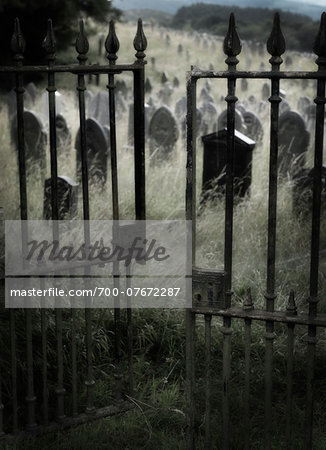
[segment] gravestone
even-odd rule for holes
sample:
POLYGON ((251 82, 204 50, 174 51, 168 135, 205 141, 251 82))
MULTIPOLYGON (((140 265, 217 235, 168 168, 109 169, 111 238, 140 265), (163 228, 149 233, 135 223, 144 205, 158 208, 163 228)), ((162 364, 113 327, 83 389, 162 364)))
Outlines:
POLYGON ((270 92, 270 86, 266 83, 264 83, 262 89, 262 98, 263 100, 267 100, 270 96, 271 95, 270 92))
POLYGON ((171 41, 169 34, 167 34, 166 37, 166 46, 169 47, 170 47, 171 41))
POLYGON ((288 174, 292 177, 302 170, 305 164, 306 153, 309 145, 309 134, 306 129, 305 123, 303 117, 298 112, 292 111, 287 111, 280 115, 279 120, 279 140, 278 167, 279 173, 283 176, 287 176, 288 174))
MULTIPOLYGON (((292 192, 293 204, 293 212, 297 215, 301 215, 306 219, 307 214, 312 212, 313 200, 314 168, 310 169, 303 169, 296 174, 293 179, 293 188, 292 192)), ((322 169, 321 183, 322 187, 321 192, 321 203, 323 207, 326 203, 326 166, 323 166, 322 169)))
POLYGON ((89 104, 88 113, 89 117, 95 119, 102 125, 109 125, 109 95, 107 91, 99 91, 94 95, 89 104))
POLYGON ((211 102, 207 103, 204 103, 200 109, 202 114, 202 132, 206 134, 210 133, 211 132, 217 131, 217 124, 218 112, 217 108, 215 104, 211 102))
POLYGON ((171 97, 173 93, 173 89, 169 82, 165 82, 163 86, 159 91, 158 93, 158 97, 161 101, 161 104, 164 105, 164 104, 170 106, 171 98, 171 97))
MULTIPOLYGON (((76 183, 70 178, 66 176, 57 176, 57 191, 58 213, 59 215, 58 220, 70 220, 76 217, 77 213, 78 199, 78 183, 76 183)), ((51 177, 45 181, 44 186, 44 196, 43 219, 48 220, 52 219, 51 188, 51 177)))
POLYGON ((151 57, 151 63, 153 70, 155 68, 155 64, 156 62, 155 57, 151 57))
POLYGON ((163 72, 161 78, 161 84, 166 84, 164 83, 168 82, 168 78, 165 72, 163 72))
POLYGON ((33 82, 29 82, 26 87, 26 92, 27 90, 31 98, 33 104, 35 104, 35 102, 37 98, 37 90, 36 86, 33 82))
MULTIPOLYGON (((88 90, 85 90, 84 93, 85 103, 86 115, 88 118, 89 114, 89 108, 91 101, 93 97, 94 96, 92 91, 88 90)), ((78 103, 78 99, 77 97, 77 101, 78 103)))
POLYGON ((177 50, 179 55, 181 55, 183 52, 183 47, 181 43, 180 45, 179 43, 178 48, 177 50))
POLYGON ((291 108, 289 104, 286 100, 282 100, 279 105, 279 114, 281 115, 283 113, 287 112, 291 110, 291 108))
MULTIPOLYGON (((202 137, 202 141, 204 146, 203 167, 202 190, 202 202, 211 197, 224 193, 225 179, 225 170, 227 159, 227 130, 221 130, 218 132, 212 133, 202 137)), ((255 142, 246 136, 236 130, 235 133, 234 173, 234 192, 235 196, 243 197, 249 190, 251 183, 252 152, 255 146, 255 142)))
POLYGON ((209 65, 209 70, 212 71, 214 70, 214 66, 211 62, 209 65))
POLYGON ((248 89, 248 83, 247 79, 243 78, 241 80, 241 90, 243 91, 247 91, 248 89))
POLYGON ((156 110, 151 119, 149 126, 150 152, 152 156, 155 154, 156 159, 163 159, 167 156, 172 152, 179 135, 177 123, 175 118, 173 114, 167 106, 163 106, 156 110))
MULTIPOLYGON (((42 174, 45 170, 46 166, 46 152, 47 136, 42 123, 40 119, 34 111, 25 110, 23 114, 24 126, 25 157, 32 169, 32 164, 35 164, 40 167, 42 174)), ((12 118, 11 125, 11 138, 13 143, 18 151, 17 122, 17 114, 12 118)))
POLYGON ((293 62, 291 56, 289 55, 288 54, 285 58, 285 65, 287 68, 291 66, 292 66, 293 62))
POLYGON ((69 149, 71 144, 71 133, 70 131, 66 120, 62 114, 57 114, 56 117, 56 137, 58 149, 59 148, 69 149))
POLYGON ((246 135, 256 142, 261 142, 263 138, 263 126, 260 120, 253 112, 249 111, 244 111, 243 116, 244 122, 246 126, 246 135))
POLYGON ((149 78, 146 78, 145 87, 145 92, 150 94, 152 91, 152 85, 149 78))
MULTIPOLYGON (((102 125, 94 118, 87 118, 86 123, 87 149, 87 155, 89 179, 93 183, 97 183, 101 186, 105 185, 107 178, 107 168, 109 153, 109 141, 107 133, 102 125)), ((80 129, 76 136, 75 144, 77 165, 77 180, 80 181, 82 172, 81 163, 81 144, 80 129)))
POLYGON ((185 117, 187 110, 187 100, 186 96, 183 96, 182 98, 178 100, 175 106, 175 114, 178 119, 181 120, 185 117))
POLYGON ((116 80, 115 85, 115 91, 117 92, 121 92, 124 98, 127 99, 128 97, 128 87, 125 81, 123 80, 116 80))
POLYGON ((301 96, 298 101, 297 106, 298 111, 302 114, 305 115, 306 115, 307 111, 307 109, 312 103, 309 97, 305 96, 301 96))
POLYGON ((173 80, 173 86, 174 88, 178 88, 180 84, 179 79, 175 76, 173 80))
MULTIPOLYGON (((243 117, 241 113, 239 111, 235 110, 235 129, 241 132, 245 131, 245 126, 243 117)), ((217 127, 218 131, 227 128, 227 110, 225 110, 219 115, 218 120, 217 127)))

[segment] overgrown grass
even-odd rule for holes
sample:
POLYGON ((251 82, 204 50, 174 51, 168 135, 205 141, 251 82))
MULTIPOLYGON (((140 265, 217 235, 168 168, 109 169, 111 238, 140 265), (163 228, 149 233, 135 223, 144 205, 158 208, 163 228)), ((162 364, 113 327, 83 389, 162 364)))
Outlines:
MULTIPOLYGON (((183 311, 155 310, 133 311, 133 362, 135 389, 131 400, 135 409, 121 416, 104 419, 91 424, 14 444, 4 444, 2 448, 51 449, 149 448, 185 449, 185 404, 184 395, 185 365, 185 328, 183 311)), ((266 112, 261 116, 264 126, 264 141, 254 150, 251 194, 237 203, 234 212, 234 262, 233 275, 234 303, 242 303, 247 287, 251 287, 255 306, 265 307, 268 191, 269 119, 266 112)), ((277 308, 284 310, 290 290, 294 288, 299 311, 306 311, 309 290, 310 218, 294 215, 292 209, 292 181, 288 179, 279 183, 278 206, 276 280, 277 308)), ((162 71, 166 71, 171 80, 176 74, 181 82, 172 99, 172 106, 185 92, 185 73, 191 63, 207 68, 211 61, 217 70, 225 69, 220 41, 215 52, 199 47, 190 36, 169 30, 171 45, 168 49, 163 42, 167 31, 147 28, 148 45, 147 56, 156 58, 155 69, 150 62, 146 70, 156 88, 152 96, 156 99, 162 71), (190 61, 176 53, 179 42, 190 52, 190 61)), ((185 207, 186 153, 185 140, 179 139, 174 154, 159 165, 153 164, 146 155, 146 199, 148 219, 183 219, 185 207)), ((93 357, 96 382, 95 402, 98 407, 114 401, 113 312, 108 310, 94 310, 93 315, 93 357)), ((224 232, 224 200, 210 201, 197 217, 197 264, 203 267, 221 268, 223 264, 224 232)), ((4 208, 4 219, 19 219, 19 190, 16 152, 10 142, 10 128, 5 107, 0 113, 0 143, 3 162, 0 169, 0 203, 4 208)), ((251 399, 252 448, 262 448, 264 404, 264 326, 253 323, 251 352, 252 356, 251 399)), ((232 434, 232 448, 243 448, 243 384, 244 360, 243 323, 234 319, 232 328, 231 423, 238 432, 232 434)), ((287 327, 277 326, 274 350, 274 428, 279 430, 273 441, 273 449, 284 448, 284 421, 285 411, 287 327)), ((121 219, 131 219, 134 215, 133 150, 127 146, 127 114, 118 119, 118 137, 119 199, 121 219)), ((214 449, 221 446, 222 350, 221 321, 214 318, 212 326, 212 406, 212 416, 214 449)), ((298 327, 296 333, 294 387, 296 398, 294 405, 294 446, 302 449, 306 356, 305 327, 298 327)), ((316 367, 316 389, 319 397, 316 403, 314 449, 324 449, 325 401, 326 340, 324 331, 320 331, 316 367)), ((197 412, 196 427, 198 448, 204 448, 204 320, 199 316, 197 323, 196 357, 197 375, 197 412)), ((84 315, 80 310, 77 314, 77 336, 79 411, 85 410, 86 402, 86 365, 84 315)), ((43 183, 38 166, 29 166, 28 189, 29 219, 42 219, 43 183)), ((57 78, 64 101, 64 112, 71 128, 73 140, 79 126, 74 77, 57 78)), ((112 219, 111 175, 103 192, 93 185, 90 190, 91 219, 112 219)), ((23 405, 26 385, 25 322, 23 314, 17 313, 16 320, 19 393, 23 405)), ((71 411, 71 315, 68 310, 63 316, 66 401, 67 411, 71 411)), ((52 400, 56 382, 56 346, 55 323, 52 312, 48 311, 48 342, 47 346, 49 382, 52 400)), ((118 24, 117 32, 122 44, 118 62, 130 62, 134 53, 131 36, 135 33, 135 26, 118 24)), ((0 334, 4 374, 10 374, 9 331, 8 311, 2 311, 2 330, 0 334)), ((35 357, 35 380, 40 379, 42 356, 39 312, 33 312, 33 341, 35 357)), ((74 145, 69 151, 59 151, 59 174, 76 178, 74 145)), ((123 391, 128 393, 126 319, 123 312, 122 319, 123 391)), ((251 68, 258 69, 262 58, 244 47, 238 68, 247 69, 247 57, 251 59, 251 68)), ((219 98, 226 95, 225 82, 212 82, 212 93, 221 112, 226 106, 219 98)), ((199 207, 202 164, 202 146, 198 139, 197 152, 197 199, 199 207)), ((298 97, 298 85, 292 82, 285 83, 289 103, 295 110, 298 97)), ((311 57, 293 55, 294 65, 301 65, 301 69, 314 70, 311 57)), ((239 102, 260 91, 262 82, 249 82, 248 92, 239 94, 239 102)), ((322 260, 320 270, 320 298, 325 298, 325 264, 322 260)), ((97 40, 92 36, 90 60, 96 63, 97 40)), ((10 398, 10 380, 5 376, 3 394, 6 401, 10 398)), ((321 248, 326 248, 325 219, 323 215, 321 235, 321 248)), ((36 383, 37 398, 41 399, 42 383, 36 383)), ((43 106, 39 100, 32 108, 41 113, 43 106)), ((313 82, 304 93, 313 98, 313 82)), ((78 216, 82 218, 82 199, 80 195, 78 216)), ((47 176, 49 176, 49 149, 47 150, 47 176)), ((25 407, 20 407, 20 418, 26 414, 25 407)), ((108 82, 102 76, 100 89, 108 82)), ((6 426, 12 418, 6 412, 6 426)), ((124 77, 130 86, 132 78, 124 77)), ((198 82, 198 93, 204 83, 198 82)), ((311 151, 306 166, 311 164, 311 151)), ((321 302, 320 310, 326 310, 321 302)))

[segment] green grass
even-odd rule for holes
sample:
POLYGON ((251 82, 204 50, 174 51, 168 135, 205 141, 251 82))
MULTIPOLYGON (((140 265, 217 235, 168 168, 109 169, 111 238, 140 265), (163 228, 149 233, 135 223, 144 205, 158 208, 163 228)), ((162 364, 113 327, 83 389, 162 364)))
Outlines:
MULTIPOLYGON (((185 401, 184 397, 185 363, 185 328, 183 311, 153 310, 133 311, 134 384, 135 388, 131 401, 136 407, 127 413, 63 431, 1 447, 16 449, 88 449, 185 448, 185 401)), ((264 124, 264 141, 254 150, 251 195, 237 204, 234 213, 234 229, 233 302, 241 304, 247 288, 251 286, 254 305, 261 308, 265 305, 268 192, 269 116, 266 112, 261 118, 264 124)), ((306 311, 309 289, 310 221, 292 214, 291 180, 285 180, 279 185, 278 204, 276 279, 277 308, 284 311, 290 290, 294 288, 299 311, 306 311)), ((217 70, 224 70, 224 58, 219 41, 216 52, 199 47, 190 36, 170 30, 171 47, 165 47, 165 31, 145 29, 148 40, 146 71, 157 91, 163 70, 172 79, 176 74, 181 82, 175 93, 173 103, 185 94, 185 78, 191 62, 206 69, 211 61, 217 70), (190 52, 190 62, 184 54, 178 58, 177 47, 180 41, 190 52), (149 63, 152 56, 156 58, 155 68, 149 63)), ((155 167, 146 155, 146 202, 148 219, 183 219, 185 207, 186 153, 185 141, 179 139, 172 158, 155 167)), ((95 404, 104 407, 114 398, 113 311, 95 310, 93 314, 93 342, 95 379, 95 404)), ((202 267, 219 268, 223 267, 224 225, 224 200, 211 201, 197 219, 197 264, 202 267)), ((19 219, 19 195, 16 153, 11 143, 6 108, 0 114, 0 140, 2 159, 0 170, 0 204, 4 209, 4 219, 19 219)), ((264 402, 264 327, 260 324, 252 324, 252 359, 251 396, 252 418, 252 448, 262 448, 264 402)), ((232 448, 240 449, 243 441, 243 385, 244 361, 243 322, 234 320, 232 324, 231 423, 240 432, 232 433, 232 448)), ((277 326, 274 353, 274 425, 281 433, 273 438, 273 449, 284 449, 284 426, 286 379, 286 327, 277 326)), ((127 116, 117 121, 120 214, 122 219, 134 218, 133 153, 127 146, 127 116)), ((221 320, 214 319, 212 325, 212 371, 214 375, 212 383, 212 416, 214 449, 221 446, 222 343, 221 320)), ((294 446, 302 449, 306 360, 305 327, 298 327, 296 333, 294 387, 296 398, 295 403, 294 446)), ((325 333, 321 329, 317 348, 316 379, 318 396, 316 404, 314 449, 324 449, 326 444, 323 432, 325 428, 325 356, 326 344, 325 333)), ((197 416, 196 420, 197 448, 204 448, 204 320, 199 316, 197 323, 196 357, 197 377, 197 416)), ((58 86, 65 100, 64 110, 74 137, 79 126, 75 92, 76 80, 71 76, 58 77, 58 86)), ((81 310, 77 315, 78 384, 80 411, 86 406, 86 389, 84 385, 86 366, 84 316, 81 310)), ((90 190, 91 219, 112 219, 111 176, 102 192, 93 185, 90 190)), ((42 219, 43 190, 41 175, 36 166, 29 168, 28 187, 29 219, 42 219)), ((26 384, 25 339, 25 324, 23 315, 17 312, 17 356, 19 380, 19 393, 23 398, 26 384)), ((71 317, 68 310, 64 315, 63 329, 66 399, 67 411, 71 410, 71 361, 70 357, 71 317)), ((136 29, 128 24, 117 24, 117 32, 121 46, 118 62, 128 63, 134 60, 132 42, 136 29)), ((56 345, 54 316, 48 311, 48 334, 49 382, 52 393, 56 383, 56 345)), ((11 373, 8 343, 9 324, 7 311, 2 311, 0 341, 5 374, 11 373)), ((34 312, 33 344, 36 357, 35 380, 40 379, 42 358, 39 312, 34 312)), ((75 154, 72 148, 71 152, 59 152, 59 173, 75 178, 75 154)), ((122 312, 123 391, 128 392, 127 361, 126 318, 122 312)), ((246 69, 246 56, 251 57, 251 69, 259 69, 261 59, 244 46, 238 69, 246 69)), ((311 56, 293 54, 293 67, 315 71, 311 56)), ((221 112, 226 106, 219 98, 226 95, 226 83, 217 81, 212 84, 212 92, 221 112)), ((295 110, 298 97, 298 85, 292 82, 281 82, 287 93, 287 100, 295 110)), ((197 201, 201 195, 202 145, 197 141, 197 201)), ((253 94, 260 96, 262 81, 249 81, 248 93, 238 95, 241 102, 253 94)), ((90 36, 90 62, 106 61, 97 57, 97 41, 95 36, 90 36)), ((320 298, 326 298, 325 262, 320 266, 320 298)), ((321 235, 321 249, 326 246, 325 219, 323 215, 321 235)), ((10 382, 6 377, 2 392, 6 401, 10 394, 10 382)), ((311 81, 304 94, 314 98, 314 85, 311 81)), ((61 58, 71 61, 75 56, 72 50, 61 58)), ((36 383, 37 397, 41 398, 42 383, 36 383)), ((38 101, 33 109, 40 114, 43 105, 38 101)), ((79 218, 82 218, 82 200, 79 196, 79 218)), ((105 88, 107 81, 102 75, 100 88, 105 88)), ((311 149, 306 166, 312 166, 311 149)), ((262 58, 268 68, 268 54, 262 58)), ((122 76, 130 86, 131 77, 122 76)), ((201 80, 198 84, 198 93, 204 84, 201 80)), ((325 312, 322 301, 318 307, 325 312)), ((49 176, 49 148, 47 170, 49 176)), ((5 415, 6 424, 10 417, 5 415)))

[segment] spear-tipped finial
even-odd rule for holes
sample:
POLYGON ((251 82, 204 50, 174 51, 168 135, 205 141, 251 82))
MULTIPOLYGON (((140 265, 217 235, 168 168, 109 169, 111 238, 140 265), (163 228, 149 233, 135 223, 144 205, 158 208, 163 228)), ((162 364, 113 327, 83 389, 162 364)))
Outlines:
POLYGON ((287 311, 287 315, 289 315, 293 316, 297 315, 297 309, 295 299, 294 292, 295 291, 291 290, 289 296, 288 302, 286 310, 287 311))
POLYGON ((313 49, 314 53, 318 56, 318 58, 316 62, 319 66, 324 65, 326 65, 326 12, 323 12, 321 16, 320 25, 318 33, 316 37, 313 49))
POLYGON ((280 22, 280 16, 277 11, 274 16, 273 27, 270 36, 267 41, 267 52, 273 57, 269 60, 273 67, 274 68, 278 68, 283 61, 281 56, 285 51, 286 48, 284 36, 281 29, 280 22))
POLYGON ((233 13, 231 13, 229 19, 229 25, 227 33, 224 40, 223 47, 224 53, 229 57, 225 61, 228 65, 230 69, 235 67, 239 61, 236 57, 241 51, 241 44, 239 36, 237 32, 235 22, 235 18, 233 13))
POLYGON ((80 30, 76 40, 76 45, 75 45, 77 53, 79 54, 78 59, 81 63, 85 62, 87 60, 87 56, 86 55, 89 49, 89 44, 84 29, 84 24, 82 20, 79 22, 80 30))
POLYGON ((20 22, 18 18, 15 18, 14 25, 14 32, 11 41, 11 49, 14 54, 21 57, 24 52, 25 48, 25 41, 20 28, 20 22))
POLYGON ((147 40, 143 30, 142 21, 139 17, 136 35, 133 42, 134 47, 137 52, 135 55, 138 60, 140 60, 144 59, 146 55, 145 55, 144 51, 146 50, 147 46, 147 40))
POLYGON ((108 58, 110 62, 114 62, 117 58, 116 52, 117 53, 118 52, 120 45, 119 41, 116 34, 115 29, 114 21, 112 20, 111 19, 109 26, 109 32, 105 42, 105 48, 107 52, 107 58, 108 58))
POLYGON ((53 30, 52 20, 48 18, 47 29, 47 33, 45 38, 44 39, 43 43, 43 47, 47 55, 52 59, 55 53, 56 47, 56 42, 53 30))
POLYGON ((243 305, 243 310, 248 311, 252 310, 254 309, 254 305, 251 293, 251 289, 250 286, 247 290, 247 294, 244 300, 243 305))

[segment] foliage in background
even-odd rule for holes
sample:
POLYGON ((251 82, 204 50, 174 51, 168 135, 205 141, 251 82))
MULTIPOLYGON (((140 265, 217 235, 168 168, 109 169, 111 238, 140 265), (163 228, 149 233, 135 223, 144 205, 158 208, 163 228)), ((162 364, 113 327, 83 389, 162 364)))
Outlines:
MULTIPOLYGON (((224 6, 209 4, 200 3, 180 8, 175 15, 172 21, 172 26, 175 28, 200 31, 224 36, 227 32, 229 13, 234 12, 240 36, 244 39, 249 40, 261 40, 265 43, 270 32, 275 11, 264 8, 241 8, 233 6, 224 6)), ((282 29, 286 39, 287 48, 294 50, 311 52, 318 24, 308 17, 303 15, 282 11, 281 15, 282 29)))

